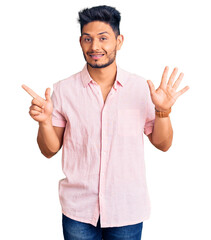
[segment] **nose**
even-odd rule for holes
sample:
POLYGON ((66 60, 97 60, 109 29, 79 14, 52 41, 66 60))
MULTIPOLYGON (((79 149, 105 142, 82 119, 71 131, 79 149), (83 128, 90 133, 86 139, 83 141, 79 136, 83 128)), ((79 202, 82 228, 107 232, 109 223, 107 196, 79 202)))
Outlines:
POLYGON ((92 49, 92 51, 98 51, 100 49, 100 45, 99 40, 95 39, 93 39, 91 47, 92 49))

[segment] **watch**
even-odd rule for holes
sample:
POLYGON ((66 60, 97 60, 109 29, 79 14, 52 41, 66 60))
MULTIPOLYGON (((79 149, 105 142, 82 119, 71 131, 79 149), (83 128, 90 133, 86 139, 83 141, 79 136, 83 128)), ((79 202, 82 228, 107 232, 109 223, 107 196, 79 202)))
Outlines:
POLYGON ((163 118, 168 117, 171 112, 171 108, 167 111, 166 112, 160 111, 159 111, 155 108, 156 117, 157 116, 161 118, 163 118))

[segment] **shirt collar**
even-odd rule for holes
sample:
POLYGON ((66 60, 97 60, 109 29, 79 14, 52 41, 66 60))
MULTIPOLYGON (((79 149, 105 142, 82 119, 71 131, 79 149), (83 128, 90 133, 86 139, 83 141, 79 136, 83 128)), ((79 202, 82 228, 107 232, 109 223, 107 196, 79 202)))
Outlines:
MULTIPOLYGON (((125 73, 124 75, 124 70, 122 70, 117 64, 117 73, 116 78, 114 84, 114 86, 113 86, 116 91, 117 87, 117 82, 123 87, 125 84, 127 79, 125 73)), ((90 82, 93 82, 93 80, 90 75, 87 68, 87 64, 85 64, 85 65, 81 72, 81 76, 82 82, 84 87, 87 87, 90 82)))

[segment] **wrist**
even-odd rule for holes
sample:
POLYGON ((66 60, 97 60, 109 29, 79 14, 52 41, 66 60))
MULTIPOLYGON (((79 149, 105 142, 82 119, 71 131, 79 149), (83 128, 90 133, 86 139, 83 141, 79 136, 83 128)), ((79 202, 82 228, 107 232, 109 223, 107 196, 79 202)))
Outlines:
POLYGON ((52 123, 52 116, 51 116, 45 120, 41 122, 39 122, 39 126, 45 127, 50 125, 51 127, 52 123))
POLYGON ((171 108, 166 109, 156 106, 155 105, 155 110, 158 112, 168 112, 171 108))
POLYGON ((171 112, 171 108, 166 110, 163 110, 159 108, 157 109, 155 106, 155 112, 156 116, 157 116, 161 118, 163 118, 168 117, 171 112))

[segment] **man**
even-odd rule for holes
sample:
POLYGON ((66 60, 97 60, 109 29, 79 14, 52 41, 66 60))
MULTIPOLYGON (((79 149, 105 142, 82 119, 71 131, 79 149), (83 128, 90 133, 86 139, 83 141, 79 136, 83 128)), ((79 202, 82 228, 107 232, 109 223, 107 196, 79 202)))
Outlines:
POLYGON ((151 143, 157 148, 163 151, 167 151, 172 143, 173 132, 169 115, 171 108, 178 97, 188 90, 188 86, 177 92, 176 91, 183 77, 183 73, 175 80, 178 69, 174 69, 167 82, 168 67, 165 68, 159 88, 156 91, 152 82, 134 74, 129 73, 121 69, 116 63, 116 52, 121 49, 124 39, 119 30, 120 14, 116 9, 108 6, 98 6, 79 12, 79 21, 81 25, 80 43, 86 63, 82 71, 54 84, 54 90, 51 98, 49 88, 46 89, 45 95, 46 99, 42 98, 25 85, 22 86, 33 98, 29 113, 34 120, 39 122, 39 128, 37 141, 42 154, 48 158, 54 156, 63 145, 62 163, 63 171, 67 178, 60 180, 59 193, 63 216, 63 231, 65 239, 102 239, 107 240, 122 239, 141 239, 143 221, 149 218, 150 207, 145 175, 143 140, 143 132, 147 135, 151 143))

